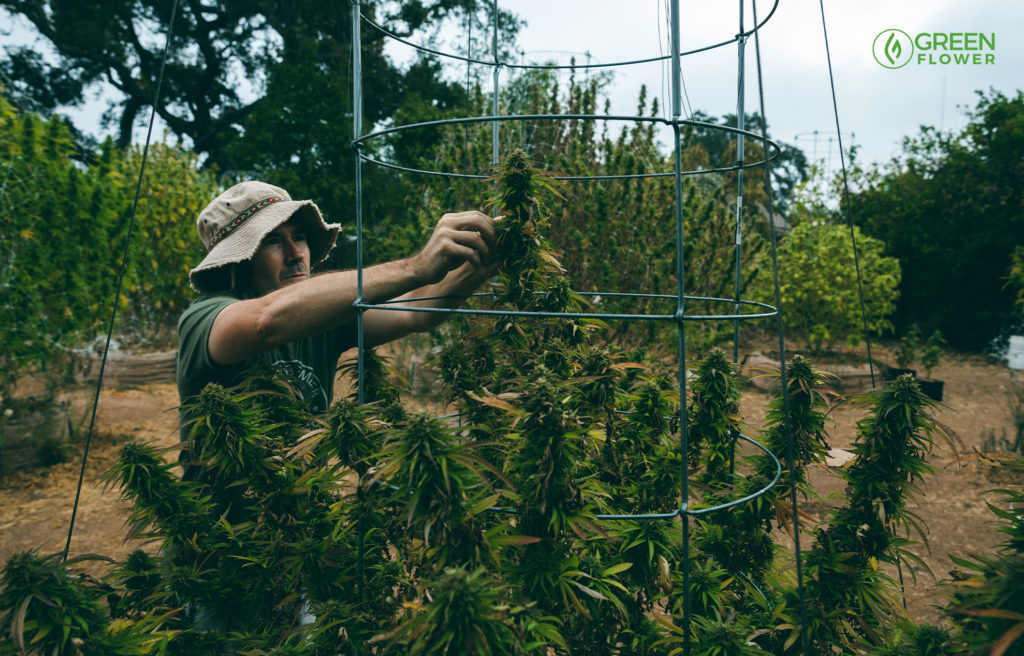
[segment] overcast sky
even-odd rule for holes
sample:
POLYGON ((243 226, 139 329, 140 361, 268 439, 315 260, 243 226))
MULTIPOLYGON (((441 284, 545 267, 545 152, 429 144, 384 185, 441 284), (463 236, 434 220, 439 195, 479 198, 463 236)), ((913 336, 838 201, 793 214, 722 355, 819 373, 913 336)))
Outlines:
MULTIPOLYGON (((975 90, 993 88, 1010 96, 1024 85, 1024 47, 1019 43, 1024 32, 1024 3, 1017 0, 833 0, 824 3, 843 144, 856 143, 864 161, 886 161, 898 151, 902 137, 917 133, 922 124, 953 130, 966 124, 964 109, 976 105, 975 90), (873 40, 881 31, 897 28, 914 38, 921 33, 979 32, 995 36, 994 65, 927 65, 913 60, 900 69, 884 69, 872 55, 873 40)), ((833 137, 832 156, 838 153, 820 5, 817 0, 780 0, 778 9, 760 33, 766 113, 773 135, 822 158, 829 152, 828 138, 833 137)), ((530 57, 560 57, 566 64, 570 55, 530 51, 553 50, 584 53, 603 63, 659 56, 659 23, 663 52, 669 52, 665 0, 509 0, 503 4, 530 24, 521 33, 520 44, 530 57)), ((691 108, 715 115, 736 112, 737 48, 733 45, 683 59, 683 75, 691 108)), ((739 2, 679 0, 683 51, 729 39, 739 30, 739 2)), ((663 82, 663 64, 619 68, 612 96, 614 112, 634 113, 639 85, 646 82, 652 95, 670 94, 663 82)), ((759 109, 753 39, 747 46, 746 105, 748 113, 759 109)), ((763 20, 773 4, 767 0, 757 2, 758 17, 763 20)), ((748 30, 752 23, 752 4, 747 0, 744 14, 748 30)))
MULTIPOLYGON (((863 161, 885 161, 898 151, 902 137, 915 134, 923 124, 952 130, 966 123, 964 109, 976 105, 975 90, 993 88, 1010 96, 1023 85, 1024 51, 1019 42, 1024 30, 1024 3, 1019 0, 827 0, 825 8, 843 145, 857 144, 863 161), (994 63, 987 65, 923 65, 914 60, 900 69, 887 69, 877 63, 871 49, 877 34, 894 27, 914 37, 922 33, 982 33, 995 36, 994 63)), ((780 0, 778 10, 761 31, 766 113, 774 138, 801 146, 811 158, 832 155, 831 167, 838 166, 836 133, 819 3, 815 0, 780 0)), ((651 57, 668 51, 667 0, 505 0, 500 4, 528 21, 518 40, 528 60, 554 59, 566 64, 573 53, 581 63, 589 52, 592 61, 606 63, 651 57)), ((688 99, 684 115, 692 109, 716 115, 736 112, 737 51, 735 44, 683 59, 683 73, 688 99)), ((739 26, 739 0, 680 0, 683 50, 687 50, 732 38, 739 26)), ((617 68, 611 93, 612 113, 634 114, 640 84, 646 83, 652 96, 668 95, 667 62, 617 68)), ((752 38, 747 48, 746 105, 748 113, 758 110, 757 81, 752 38)), ((84 130, 97 133, 102 101, 95 100, 73 115, 84 130)), ((24 41, 27 30, 4 27, 0 45, 24 41)), ((758 13, 762 20, 771 7, 771 1, 759 0, 758 13)), ((747 0, 744 19, 748 30, 752 22, 752 4, 747 0)))

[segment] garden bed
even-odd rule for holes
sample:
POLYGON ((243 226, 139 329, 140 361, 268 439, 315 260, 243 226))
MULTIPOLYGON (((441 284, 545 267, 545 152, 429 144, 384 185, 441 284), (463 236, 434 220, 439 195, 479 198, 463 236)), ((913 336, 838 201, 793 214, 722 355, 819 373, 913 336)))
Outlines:
MULTIPOLYGON (((114 490, 105 490, 99 476, 111 465, 127 437, 152 442, 171 450, 170 460, 178 443, 177 422, 177 393, 173 384, 163 383, 128 389, 104 389, 99 408, 96 432, 70 554, 99 553, 122 559, 141 542, 124 542, 127 509, 114 490)), ((1003 537, 995 529, 984 493, 993 488, 1021 484, 1021 480, 1004 481, 985 464, 974 462, 962 467, 953 464, 954 457, 948 447, 940 447, 931 461, 940 469, 935 477, 927 480, 915 509, 927 525, 930 551, 923 546, 917 549, 936 576, 943 579, 954 566, 947 554, 985 553, 1003 537)), ((17 551, 38 548, 44 553, 58 551, 64 547, 82 452, 79 444, 68 461, 50 468, 11 472, 0 481, 0 506, 5 509, 0 528, 0 560, 17 551)), ((1002 388, 1010 383, 1010 371, 979 356, 949 355, 935 373, 948 382, 946 400, 936 417, 959 433, 968 449, 981 447, 983 429, 1011 430, 1012 422, 1002 388)), ((904 572, 908 590, 909 612, 916 620, 937 618, 933 605, 941 603, 944 593, 924 571, 904 572)), ((833 469, 811 468, 810 477, 821 498, 809 501, 803 509, 821 519, 829 506, 840 504, 844 486, 833 469)), ((838 449, 853 443, 855 422, 864 415, 862 409, 847 403, 831 412, 830 445, 838 449)), ((755 433, 764 418, 766 395, 756 388, 747 388, 741 396, 741 413, 755 433)), ((73 416, 83 415, 93 389, 84 386, 65 395, 73 416)), ((102 565, 95 563, 86 566, 94 574, 100 573, 102 565)), ((432 401, 423 405, 433 410, 432 401)))

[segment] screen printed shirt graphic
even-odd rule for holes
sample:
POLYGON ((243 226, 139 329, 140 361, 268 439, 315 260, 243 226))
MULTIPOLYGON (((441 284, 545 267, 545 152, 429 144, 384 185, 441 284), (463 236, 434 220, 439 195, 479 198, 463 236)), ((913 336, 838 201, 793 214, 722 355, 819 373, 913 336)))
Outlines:
MULTIPOLYGON (((298 393, 308 403, 310 408, 316 413, 324 412, 329 404, 329 400, 326 387, 321 381, 313 367, 298 360, 278 360, 271 363, 272 368, 276 371, 293 379, 298 383, 298 393)), ((333 389, 333 375, 330 385, 333 389)))
MULTIPOLYGON (((227 294, 213 294, 200 297, 187 308, 178 322, 179 344, 177 359, 177 382, 180 400, 183 406, 193 401, 207 384, 213 382, 228 387, 239 383, 247 370, 256 365, 269 364, 277 371, 292 378, 311 412, 320 413, 326 411, 332 399, 335 370, 341 353, 357 344, 355 322, 306 338, 272 348, 240 363, 229 365, 217 364, 210 356, 208 346, 210 333, 215 319, 222 310, 243 297, 227 294)), ((189 427, 185 409, 181 413, 182 426, 181 435, 183 441, 187 441, 189 427)))

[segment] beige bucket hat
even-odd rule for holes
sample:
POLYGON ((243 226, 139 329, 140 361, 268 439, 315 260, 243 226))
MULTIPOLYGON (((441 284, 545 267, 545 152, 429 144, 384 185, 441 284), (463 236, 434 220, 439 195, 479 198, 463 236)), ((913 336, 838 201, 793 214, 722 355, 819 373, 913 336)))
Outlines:
POLYGON ((283 188, 257 181, 247 181, 235 185, 222 193, 202 210, 197 218, 197 231, 209 253, 198 266, 191 270, 189 276, 191 285, 196 291, 207 292, 222 286, 226 279, 224 266, 252 259, 265 236, 293 216, 301 217, 310 251, 310 266, 321 262, 333 248, 341 225, 326 223, 318 207, 310 200, 293 200, 283 188))

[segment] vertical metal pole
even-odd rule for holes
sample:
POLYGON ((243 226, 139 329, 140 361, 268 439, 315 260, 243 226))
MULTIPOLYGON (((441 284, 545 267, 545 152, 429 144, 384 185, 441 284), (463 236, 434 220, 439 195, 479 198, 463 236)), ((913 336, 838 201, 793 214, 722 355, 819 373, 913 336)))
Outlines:
MULTIPOLYGON (((735 223, 735 252, 734 315, 740 315, 741 267, 743 236, 743 194, 745 143, 744 135, 740 132, 737 136, 737 166, 737 189, 735 223)), ((737 128, 741 130, 745 129, 745 53, 746 37, 742 36, 744 29, 744 0, 739 0, 739 35, 737 39, 738 55, 737 118, 737 128)), ((739 327, 740 321, 738 317, 734 320, 733 343, 733 363, 738 364, 739 327)), ((730 452, 730 474, 735 471, 735 448, 737 436, 733 434, 730 452)))
MULTIPOLYGON (((363 310, 357 306, 363 301, 363 253, 362 190, 361 159, 358 146, 355 151, 356 202, 355 207, 357 246, 356 260, 357 268, 357 297, 355 301, 357 308, 357 331, 358 351, 357 360, 358 404, 365 403, 363 378, 364 374, 364 359, 363 310)), ((362 73, 361 60, 361 37, 360 0, 352 0, 353 96, 353 140, 361 137, 362 92, 361 77, 362 73)))
MULTIPOLYGON (((357 306, 357 360, 358 402, 361 406, 364 402, 364 358, 363 311, 358 306, 362 302, 363 290, 363 253, 361 157, 357 146, 355 150, 355 182, 356 198, 355 206, 357 246, 356 260, 357 268, 357 297, 355 302, 357 306)), ((352 27, 353 107, 353 140, 361 137, 362 100, 361 33, 360 0, 352 0, 351 11, 352 27)), ((364 540, 365 536, 364 505, 360 480, 358 485, 357 570, 357 582, 359 598, 363 600, 364 593, 365 567, 364 559, 365 553, 364 540)))
MULTIPOLYGON (((475 15, 473 10, 466 9, 466 29, 467 39, 466 54, 467 60, 472 58, 472 29, 475 15)), ((466 80, 465 89, 467 96, 467 115, 477 113, 473 110, 471 90, 472 86, 471 79, 471 61, 466 61, 466 80)), ((463 128, 464 134, 464 148, 465 172, 471 171, 472 161, 470 154, 470 126, 466 124, 463 128)), ((467 182, 463 179, 460 184, 460 206, 465 207, 467 203, 467 182)))
MULTIPOLYGON (((493 0, 492 9, 492 42, 493 70, 493 92, 492 105, 493 103, 492 116, 499 116, 499 72, 500 74, 498 43, 498 0, 493 0)), ((499 121, 492 121, 492 163, 496 172, 499 161, 499 121)))
POLYGON ((690 573, 688 495, 688 446, 687 423, 685 322, 683 224, 682 197, 681 118, 681 85, 679 7, 679 0, 672 0, 671 8, 672 80, 672 123, 674 135, 675 199, 675 212, 677 247, 677 305, 676 318, 678 335, 680 439, 682 470, 681 499, 681 515, 683 550, 683 629, 684 635, 683 656, 690 656, 690 573))
POLYGON ((771 164, 767 160, 768 141, 767 136, 767 123, 763 89, 764 85, 761 63, 761 57, 756 0, 752 0, 756 64, 758 73, 758 95, 761 118, 761 141, 766 160, 764 164, 766 190, 769 204, 769 223, 768 227, 771 249, 774 299, 776 308, 776 326, 780 363, 780 380, 783 405, 784 431, 790 480, 790 497, 793 519, 794 554, 800 615, 799 634, 805 656, 812 656, 807 623, 807 606, 804 593, 797 487, 794 479, 795 465, 795 452, 792 431, 784 332, 783 309, 780 287, 778 256, 778 240, 771 217, 774 213, 774 195, 771 188, 771 164))
MULTIPOLYGON (((740 300, 743 212, 743 190, 744 172, 743 168, 738 168, 737 177, 736 217, 735 236, 735 263, 734 314, 740 314, 740 300)), ((744 31, 744 0, 739 0, 739 35, 737 40, 738 54, 737 118, 737 128, 741 130, 745 129, 745 51, 746 37, 742 35, 744 31)), ((741 132, 737 137, 737 166, 742 167, 744 162, 744 151, 745 141, 744 136, 741 132)), ((738 360, 739 325, 740 321, 737 317, 734 321, 734 333, 733 362, 737 364, 738 360)))

